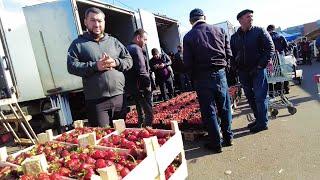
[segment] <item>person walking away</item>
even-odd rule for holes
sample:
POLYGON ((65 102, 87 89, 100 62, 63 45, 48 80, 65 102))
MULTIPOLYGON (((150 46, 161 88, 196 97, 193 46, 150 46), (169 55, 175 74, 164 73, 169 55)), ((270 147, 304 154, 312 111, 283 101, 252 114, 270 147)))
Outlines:
MULTIPOLYGON (((275 26, 273 25, 268 25, 267 30, 271 37, 275 47, 275 49, 281 56, 285 56, 286 52, 287 52, 289 47, 287 41, 284 36, 275 31, 275 26)), ((275 88, 275 90, 280 91, 282 90, 282 83, 280 82, 278 82, 274 85, 270 84, 269 87, 270 90, 270 85, 271 87, 272 90, 274 86, 275 88)), ((289 81, 284 81, 283 83, 283 87, 285 91, 286 94, 289 94, 290 89, 289 86, 289 81)), ((278 65, 280 65, 279 63, 278 65)))
POLYGON ((274 45, 272 40, 268 32, 262 28, 252 25, 253 19, 253 10, 246 9, 237 14, 237 19, 241 26, 231 37, 231 46, 233 57, 231 60, 231 66, 233 69, 238 71, 240 83, 241 83, 250 106, 254 113, 255 121, 249 124, 250 132, 255 133, 268 129, 268 101, 267 97, 268 91, 268 84, 267 80, 266 67, 269 61, 275 52, 274 45))
POLYGON ((84 24, 88 30, 85 32, 72 42, 68 50, 67 67, 69 73, 77 76, 82 77, 83 88, 88 114, 88 121, 91 126, 98 126, 102 127, 112 125, 111 121, 114 119, 125 118, 125 108, 123 105, 124 97, 123 99, 125 80, 123 72, 129 70, 132 66, 132 59, 126 48, 115 38, 105 33, 105 14, 100 9, 92 7, 86 10, 85 15, 84 24))
POLYGON ((190 13, 189 20, 192 25, 192 29, 184 36, 183 43, 183 52, 184 68, 186 72, 190 72, 199 101, 202 119, 208 131, 209 141, 204 147, 216 153, 222 153, 222 145, 227 146, 232 146, 233 134, 231 130, 231 123, 232 119, 231 110, 231 104, 229 95, 225 69, 228 60, 232 55, 229 42, 226 33, 223 29, 216 26, 207 24, 205 16, 201 9, 193 9, 190 13), (218 117, 221 117, 221 123, 219 127, 218 117), (223 138, 220 137, 220 126, 222 132, 223 138))
POLYGON ((143 29, 139 29, 135 31, 132 42, 127 48, 133 60, 133 68, 129 70, 129 71, 125 73, 126 77, 126 92, 131 96, 132 96, 135 102, 136 108, 138 115, 138 126, 152 126, 153 117, 152 102, 152 94, 151 83, 149 62, 146 56, 145 46, 147 41, 147 33, 143 29))

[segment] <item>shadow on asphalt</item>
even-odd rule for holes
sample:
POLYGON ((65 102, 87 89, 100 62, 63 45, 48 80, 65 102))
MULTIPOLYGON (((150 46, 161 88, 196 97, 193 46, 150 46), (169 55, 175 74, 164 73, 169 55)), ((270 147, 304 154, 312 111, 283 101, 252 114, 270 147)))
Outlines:
POLYGON ((198 140, 192 141, 184 141, 184 143, 185 155, 187 160, 191 160, 191 163, 195 163, 197 162, 197 158, 202 157, 207 155, 211 155, 214 154, 214 153, 204 148, 203 144, 206 142, 202 139, 198 140))

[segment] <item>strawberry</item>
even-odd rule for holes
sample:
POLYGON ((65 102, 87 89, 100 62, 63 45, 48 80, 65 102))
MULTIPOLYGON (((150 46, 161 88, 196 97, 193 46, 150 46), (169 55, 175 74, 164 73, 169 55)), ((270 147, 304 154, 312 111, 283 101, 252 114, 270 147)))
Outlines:
POLYGON ((38 176, 38 180, 50 180, 50 178, 48 174, 46 173, 40 173, 38 176))
POLYGON ((52 173, 50 176, 50 180, 60 180, 61 179, 61 175, 58 173, 52 173))
POLYGON ((88 157, 85 161, 86 163, 91 164, 95 164, 96 160, 91 157, 88 157))
POLYGON ((29 175, 24 175, 20 177, 20 180, 36 180, 33 176, 29 175))
POLYGON ((95 166, 97 169, 106 167, 107 165, 104 159, 98 159, 95 164, 95 166))
POLYGON ((61 153, 61 157, 65 157, 70 155, 70 154, 67 150, 63 150, 61 153))
POLYGON ((142 129, 139 133, 138 137, 139 136, 141 138, 149 138, 150 136, 150 134, 148 130, 144 129, 142 129))
POLYGON ((137 141, 137 137, 133 135, 129 135, 127 138, 128 140, 133 141, 137 141))
POLYGON ((63 176, 69 177, 71 172, 71 170, 65 167, 61 167, 59 170, 59 174, 63 176))
POLYGON ((86 180, 90 180, 92 175, 95 174, 93 169, 88 169, 85 174, 84 179, 86 180))
POLYGON ((99 150, 95 150, 93 154, 91 156, 92 158, 97 159, 103 159, 105 155, 103 151, 99 150))
POLYGON ((118 172, 122 172, 120 171, 124 168, 121 164, 117 163, 116 165, 116 169, 118 172))
POLYGON ((130 170, 127 168, 125 167, 121 169, 120 174, 122 178, 126 176, 126 175, 130 173, 130 170))

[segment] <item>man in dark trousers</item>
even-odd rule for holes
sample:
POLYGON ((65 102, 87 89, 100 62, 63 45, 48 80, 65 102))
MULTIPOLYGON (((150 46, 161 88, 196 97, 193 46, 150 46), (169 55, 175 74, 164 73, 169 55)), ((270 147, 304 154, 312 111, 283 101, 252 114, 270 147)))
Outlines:
POLYGON ((177 75, 179 79, 180 85, 180 89, 182 92, 186 91, 190 91, 192 89, 189 76, 188 74, 183 72, 184 71, 180 69, 183 68, 183 63, 184 65, 183 58, 183 49, 182 45, 178 45, 177 48, 177 52, 174 56, 174 59, 172 65, 174 71, 177 75))
POLYGON ((133 97, 135 102, 138 115, 138 120, 139 126, 151 126, 153 120, 152 99, 152 95, 150 73, 150 69, 149 64, 144 47, 147 41, 147 33, 143 29, 139 29, 135 31, 133 39, 131 44, 127 46, 127 48, 133 60, 133 68, 129 70, 126 74, 126 92, 133 97))
POLYGON ((233 135, 231 128, 232 115, 231 114, 231 108, 225 69, 227 65, 228 60, 232 55, 226 32, 221 28, 207 24, 205 20, 205 15, 201 9, 195 9, 190 12, 190 22, 193 27, 185 36, 183 40, 183 57, 185 69, 186 72, 190 72, 199 101, 202 119, 208 131, 209 141, 205 146, 208 149, 216 153, 222 152, 222 145, 228 146, 232 146, 233 135), (223 142, 221 142, 219 122, 218 121, 218 115, 221 119, 221 129, 223 137, 223 142))
POLYGON ((172 62, 168 55, 164 53, 160 54, 159 50, 155 48, 154 47, 151 51, 153 57, 150 60, 150 66, 151 70, 155 73, 155 80, 157 85, 159 85, 161 93, 162 98, 165 102, 168 98, 170 99, 172 98, 174 94, 173 83, 172 70, 171 66, 172 62), (168 89, 168 95, 167 97, 166 89, 168 89))
POLYGON ((231 62, 231 66, 233 69, 238 71, 240 82, 243 88, 249 104, 254 114, 256 120, 248 125, 248 129, 253 133, 268 129, 268 101, 267 97, 268 91, 268 84, 267 80, 266 67, 274 52, 274 45, 268 32, 262 28, 254 26, 252 24, 253 11, 246 9, 237 14, 237 19, 241 26, 231 38, 231 47, 233 55, 231 62))
POLYGON ((99 8, 90 8, 85 11, 85 16, 84 23, 88 31, 81 35, 73 41, 68 50, 67 67, 69 73, 82 77, 83 87, 88 113, 88 119, 91 126, 99 126, 104 127, 112 124, 110 120, 124 118, 125 114, 123 104, 124 99, 123 99, 125 80, 123 72, 129 70, 132 66, 132 59, 126 48, 115 38, 104 33, 105 25, 105 15, 99 8))

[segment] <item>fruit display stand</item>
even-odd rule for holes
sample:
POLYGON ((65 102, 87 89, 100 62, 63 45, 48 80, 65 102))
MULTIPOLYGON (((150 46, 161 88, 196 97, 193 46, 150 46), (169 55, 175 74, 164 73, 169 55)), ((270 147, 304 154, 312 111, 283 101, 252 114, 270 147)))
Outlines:
MULTIPOLYGON (((70 179, 77 177, 87 179, 87 174, 81 174, 80 167, 74 165, 73 158, 82 159, 84 163, 89 159, 93 159, 96 163, 101 158, 104 163, 102 167, 98 164, 94 164, 96 169, 92 171, 90 175, 91 179, 121 179, 121 177, 126 180, 145 179, 185 179, 187 176, 187 172, 186 161, 184 157, 184 153, 182 140, 180 132, 176 122, 172 122, 174 129, 171 131, 163 130, 167 132, 174 132, 173 136, 160 147, 160 146, 156 137, 144 138, 144 149, 146 156, 131 163, 130 170, 124 164, 120 172, 117 166, 122 167, 118 163, 124 162, 129 163, 126 159, 121 159, 121 157, 126 157, 130 159, 131 150, 111 147, 104 147, 97 145, 86 147, 82 147, 78 145, 74 145, 58 142, 49 141, 44 144, 35 145, 8 156, 7 160, 20 166, 26 158, 33 157, 40 154, 44 154, 51 170, 54 167, 54 162, 60 162, 62 166, 58 170, 53 172, 50 170, 49 175, 45 173, 40 173, 39 176, 46 176, 58 174, 62 179, 70 179), (172 170, 173 166, 169 164, 179 156, 180 164, 174 172, 167 169, 168 165, 172 170), (110 153, 116 155, 110 157, 110 153), (99 157, 102 153, 105 157, 99 157), (80 173, 72 173, 74 170, 80 173), (98 171, 99 175, 96 175, 98 171)), ((123 127, 119 129, 115 124, 116 131, 112 132, 111 134, 119 133, 127 128, 123 127)))

